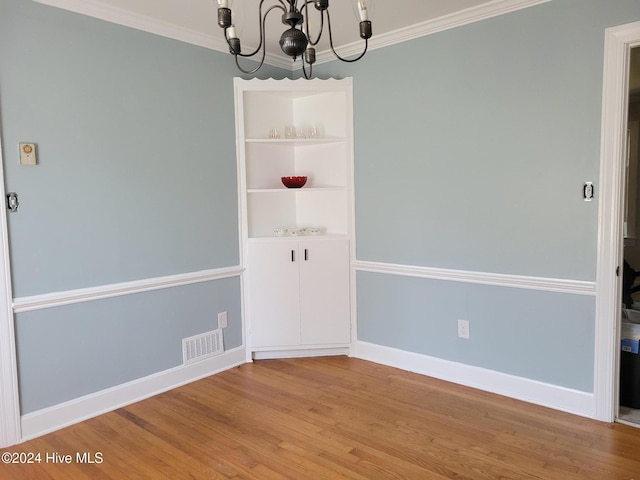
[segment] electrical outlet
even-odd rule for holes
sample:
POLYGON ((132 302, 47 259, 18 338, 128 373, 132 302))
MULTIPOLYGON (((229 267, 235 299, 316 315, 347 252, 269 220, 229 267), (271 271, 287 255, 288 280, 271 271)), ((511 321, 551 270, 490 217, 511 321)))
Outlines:
POLYGON ((218 327, 222 329, 227 327, 228 326, 227 319, 227 312, 226 311, 218 313, 218 327))
POLYGON ((470 332, 469 321, 467 320, 458 320, 458 337, 460 338, 469 339, 470 337, 470 332))

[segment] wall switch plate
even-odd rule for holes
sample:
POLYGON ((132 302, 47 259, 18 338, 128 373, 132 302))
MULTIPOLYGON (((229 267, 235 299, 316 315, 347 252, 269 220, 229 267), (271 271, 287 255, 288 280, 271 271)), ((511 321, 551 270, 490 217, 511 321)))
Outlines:
POLYGON ((19 143, 20 157, 20 164, 23 165, 32 165, 32 166, 37 164, 36 147, 34 143, 19 143))
POLYGON ((458 320, 458 337, 461 338, 468 339, 470 338, 470 334, 469 321, 465 320, 458 320))
POLYGON ((227 311, 218 313, 218 328, 223 329, 223 328, 227 328, 228 325, 227 320, 227 311))

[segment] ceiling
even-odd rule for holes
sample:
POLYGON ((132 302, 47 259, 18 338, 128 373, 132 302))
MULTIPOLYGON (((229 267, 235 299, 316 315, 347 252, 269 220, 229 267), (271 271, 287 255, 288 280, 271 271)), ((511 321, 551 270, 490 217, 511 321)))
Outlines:
MULTIPOLYGON (((213 33, 221 34, 222 30, 217 26, 217 0, 100 0, 105 4, 193 29, 205 34, 213 33)), ((409 24, 419 23, 480 5, 494 2, 483 0, 397 0, 393 1, 373 0, 372 22, 374 26, 374 33, 385 33, 405 27, 409 24)), ((358 22, 352 7, 352 0, 332 0, 329 11, 335 24, 334 31, 334 40, 342 44, 355 41, 359 38, 358 33, 358 22)), ((231 0, 230 5, 236 17, 235 21, 237 28, 243 30, 240 37, 246 45, 257 45, 259 41, 257 33, 258 27, 258 0, 231 0)), ((274 10, 269 16, 267 25, 268 47, 273 52, 279 52, 278 40, 284 28, 281 20, 282 10, 274 10)), ((313 31, 314 24, 318 24, 319 12, 311 7, 310 16, 313 31)), ((265 2, 265 12, 269 6, 279 3, 274 0, 265 2)))
MULTIPOLYGON (((217 24, 217 0, 34 0, 42 3, 210 48, 229 52, 221 30, 217 24)), ((369 42, 369 49, 378 48, 427 34, 542 3, 550 0, 398 0, 392 1, 368 0, 372 4, 370 18, 372 22, 373 36, 369 42)), ((330 4, 334 45, 342 55, 355 55, 363 49, 363 42, 359 37, 358 22, 352 4, 354 0, 333 0, 330 4)), ((243 52, 249 52, 259 44, 258 27, 258 10, 259 0, 229 0, 234 12, 237 31, 242 42, 243 52)), ((281 11, 276 9, 270 13, 266 23, 267 39, 267 63, 286 68, 292 68, 291 60, 280 51, 278 41, 284 27, 281 21, 281 11)), ((325 23, 325 33, 317 48, 318 64, 335 58, 330 54, 325 23)), ((319 12, 310 7, 311 35, 316 36, 319 25, 319 12)), ((278 0, 269 0, 265 3, 264 12, 271 5, 278 4, 278 0)))

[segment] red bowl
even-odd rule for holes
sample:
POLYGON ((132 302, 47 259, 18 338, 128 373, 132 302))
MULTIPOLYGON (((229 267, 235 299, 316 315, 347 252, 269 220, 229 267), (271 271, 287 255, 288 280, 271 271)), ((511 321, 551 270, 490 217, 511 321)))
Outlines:
POLYGON ((286 176, 281 178, 282 183, 288 188, 300 188, 305 185, 307 180, 307 176, 286 176))

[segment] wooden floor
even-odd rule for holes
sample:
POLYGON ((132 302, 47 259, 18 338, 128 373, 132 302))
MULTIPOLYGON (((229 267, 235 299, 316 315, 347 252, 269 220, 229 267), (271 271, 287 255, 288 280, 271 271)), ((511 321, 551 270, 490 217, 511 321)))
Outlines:
POLYGON ((8 453, 40 454, 40 464, 0 464, 0 479, 280 479, 521 479, 640 480, 640 429, 618 424, 605 424, 348 357, 256 361, 3 451, 3 460, 8 453), (67 455, 71 455, 71 464, 52 463, 67 455))

